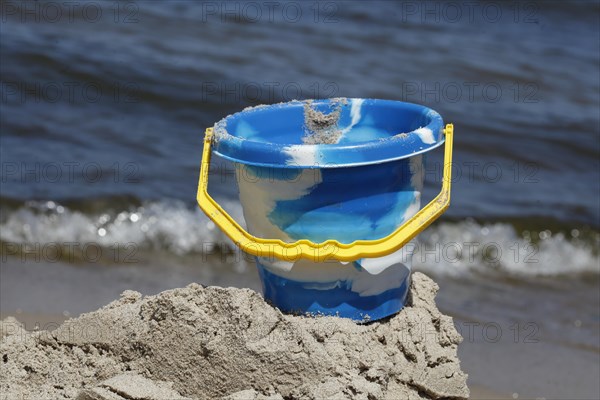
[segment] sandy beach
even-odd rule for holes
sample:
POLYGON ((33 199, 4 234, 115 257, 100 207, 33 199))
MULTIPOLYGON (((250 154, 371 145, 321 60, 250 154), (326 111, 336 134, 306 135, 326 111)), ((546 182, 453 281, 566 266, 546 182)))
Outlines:
MULTIPOLYGON (((54 315, 30 314, 21 312, 16 314, 16 318, 0 314, 0 320, 6 320, 6 318, 11 318, 6 322, 10 322, 10 328, 4 325, 6 330, 12 330, 16 327, 30 328, 27 330, 37 331, 41 329, 48 330, 55 330, 68 318, 61 314, 54 315)), ((496 392, 484 386, 474 383, 469 383, 468 386, 470 394, 468 398, 475 400, 498 400, 513 399, 512 394, 508 392, 502 393, 496 392)), ((467 354, 468 360, 471 361, 472 354, 467 354)), ((251 399, 252 394, 248 395, 251 399)), ((243 397, 239 400, 245 400, 243 397)), ((146 380, 145 384, 149 384, 146 380)), ((465 355, 462 356, 464 360, 465 355)))
POLYGON ((127 394, 149 379, 155 387, 143 399, 179 397, 214 398, 228 396, 238 399, 265 396, 272 398, 391 398, 468 398, 469 391, 456 354, 461 338, 456 331, 451 318, 440 314, 433 299, 439 287, 423 274, 414 274, 411 290, 411 305, 388 320, 359 325, 349 320, 331 317, 306 317, 285 315, 266 303, 258 293, 248 289, 205 287, 196 284, 146 297, 137 292, 127 291, 117 300, 99 310, 66 321, 53 331, 25 332, 14 318, 4 319, 2 325, 3 376, 1 382, 3 396, 33 398, 137 398, 127 394))
MULTIPOLYGON (((558 287, 553 279, 536 283, 508 285, 500 279, 496 281, 436 276, 441 288, 436 297, 436 305, 445 315, 452 315, 455 328, 463 338, 457 349, 461 370, 469 375, 467 382, 473 399, 546 398, 593 398, 600 390, 594 377, 598 374, 598 347, 593 344, 597 340, 598 330, 593 318, 595 305, 600 300, 589 297, 590 289, 596 285, 594 277, 586 282, 566 280, 558 287), (554 310, 552 318, 548 314, 548 309, 561 310, 565 304, 576 304, 577 311, 566 315, 554 310), (535 332, 527 323, 537 323, 535 332), (543 295, 546 302, 535 301, 543 295)), ((197 258, 181 258, 175 263, 166 264, 170 258, 155 254, 140 259, 138 263, 131 265, 78 265, 59 263, 24 263, 16 257, 8 257, 0 266, 3 279, 0 283, 1 319, 14 316, 27 331, 45 330, 56 331, 64 321, 105 306, 126 290, 132 289, 147 295, 155 295, 165 290, 188 286, 189 282, 198 279, 217 282, 221 287, 235 286, 261 290, 254 266, 223 262, 219 255, 208 257, 204 268, 198 268, 197 258), (36 279, 23 279, 34 275, 36 279)))

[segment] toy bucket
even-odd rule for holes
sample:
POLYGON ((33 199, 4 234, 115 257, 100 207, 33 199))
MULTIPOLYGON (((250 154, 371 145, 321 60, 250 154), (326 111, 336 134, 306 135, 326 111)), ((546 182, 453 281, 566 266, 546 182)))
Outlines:
POLYGON ((377 320, 398 312, 406 302, 410 280, 412 246, 404 246, 445 211, 449 204, 453 128, 450 124, 444 128, 442 119, 438 113, 424 106, 396 101, 365 99, 332 99, 328 100, 300 101, 250 108, 225 118, 206 131, 198 192, 198 203, 208 216, 243 250, 255 256, 265 299, 286 313, 335 315, 359 321, 377 320), (209 163, 212 149, 218 155, 234 162, 247 232, 207 194, 209 163), (440 194, 424 208, 420 208, 425 153, 441 145, 445 142, 444 177, 440 194))

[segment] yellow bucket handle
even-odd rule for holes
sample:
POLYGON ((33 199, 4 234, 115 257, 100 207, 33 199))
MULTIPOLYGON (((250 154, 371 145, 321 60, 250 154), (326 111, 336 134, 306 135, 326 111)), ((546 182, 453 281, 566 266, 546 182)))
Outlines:
POLYGON ((288 261, 294 261, 300 258, 306 258, 315 262, 321 262, 327 260, 336 260, 345 262, 354 261, 361 258, 379 257, 387 255, 399 250, 445 212, 450 203, 453 132, 453 124, 447 124, 444 130, 445 140, 445 149, 443 179, 441 191, 435 198, 401 226, 388 236, 374 240, 358 240, 348 244, 341 243, 333 239, 318 243, 314 243, 306 239, 302 239, 292 243, 287 243, 277 239, 267 239, 255 237, 244 230, 207 192, 213 128, 207 128, 204 140, 203 155, 198 186, 197 199, 199 206, 218 227, 238 246, 244 251, 255 256, 266 257, 274 257, 288 261))

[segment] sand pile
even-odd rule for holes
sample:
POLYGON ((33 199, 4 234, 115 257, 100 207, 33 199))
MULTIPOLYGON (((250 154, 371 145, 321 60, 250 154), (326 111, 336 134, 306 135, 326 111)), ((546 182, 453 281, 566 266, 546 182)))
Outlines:
POLYGON ((54 331, 29 333, 22 330, 14 319, 5 319, 2 324, 0 392, 3 398, 16 399, 65 398, 118 400, 131 399, 218 398, 235 399, 349 399, 468 398, 465 374, 461 371, 456 352, 461 338, 454 328, 450 317, 440 314, 433 301, 438 286, 424 275, 417 273, 413 277, 411 305, 387 321, 358 325, 349 320, 328 317, 312 318, 285 315, 263 301, 260 295, 248 289, 205 287, 195 284, 143 298, 139 293, 128 291, 118 300, 99 310, 68 321, 54 331))

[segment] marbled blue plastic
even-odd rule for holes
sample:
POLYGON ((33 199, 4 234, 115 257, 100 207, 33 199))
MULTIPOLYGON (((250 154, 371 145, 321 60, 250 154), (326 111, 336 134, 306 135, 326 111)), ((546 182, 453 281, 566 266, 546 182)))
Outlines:
MULTIPOLYGON (((294 168, 327 168, 374 163, 406 157, 427 151, 443 143, 443 120, 437 112, 429 108, 415 104, 388 100, 360 99, 362 103, 362 118, 352 131, 369 130, 378 131, 374 140, 367 135, 364 141, 342 140, 338 144, 315 145, 317 153, 316 161, 306 164, 293 161, 286 152, 290 146, 301 145, 304 134, 304 102, 296 101, 254 108, 231 115, 215 124, 216 139, 214 146, 215 152, 221 156, 236 162, 252 165, 294 168), (430 144, 423 143, 414 131, 421 127, 427 127, 433 132, 435 142, 430 144), (407 135, 403 137, 397 136, 402 133, 407 135)), ((348 103, 341 106, 340 126, 346 126, 350 124, 351 103, 357 99, 348 99, 348 103)), ((317 100, 312 103, 315 109, 325 112, 331 111, 336 104, 329 100, 317 100)))
MULTIPOLYGON (((411 183, 412 173, 410 159, 403 159, 385 163, 354 167, 321 169, 322 182, 312 187, 309 194, 298 199, 277 201, 275 207, 268 216, 269 220, 295 240, 307 238, 314 242, 322 242, 331 238, 343 243, 364 239, 376 239, 389 235, 403 222, 403 212, 415 199, 415 189, 411 183)), ((423 168, 413 162, 413 168, 423 168)), ((263 167, 253 167, 257 169, 272 169, 263 167)))
MULTIPOLYGON (((246 196, 253 201, 260 196, 269 199, 270 209, 264 210, 254 204, 242 204, 249 230, 254 235, 264 238, 264 232, 256 231, 255 226, 267 224, 275 228, 279 239, 291 241, 305 238, 318 243, 332 238, 345 244, 362 239, 377 239, 390 234, 418 210, 422 185, 423 153, 443 144, 441 117, 434 111, 418 105, 382 100, 363 100, 360 121, 336 144, 311 145, 310 150, 318 155, 313 164, 290 162, 288 149, 292 146, 303 151, 302 138, 304 134, 303 102, 294 102, 254 109, 235 114, 219 122, 214 129, 220 130, 215 145, 216 153, 234 161, 260 185, 240 182, 240 190, 249 193, 260 189, 259 196, 246 196), (284 195, 298 189, 296 180, 314 169, 315 181, 302 188, 302 194, 294 198, 284 195), (423 127, 431 129, 435 143, 424 143, 414 131, 423 127)), ((285 312, 336 315, 360 321, 380 319, 399 311, 406 301, 410 277, 410 266, 398 263, 388 266, 398 273, 398 285, 363 293, 353 290, 353 280, 342 277, 331 282, 312 271, 294 275, 295 279, 288 279, 284 270, 279 270, 266 259, 256 258, 265 298, 285 312)), ((350 125, 352 98, 347 105, 343 106, 339 123, 341 127, 350 125)), ((363 259, 337 266, 361 271, 363 259)), ((332 104, 327 101, 318 101, 316 109, 329 110, 332 104)))
POLYGON ((395 313, 403 308, 407 299, 410 282, 410 274, 399 287, 389 290, 374 296, 358 296, 348 288, 347 284, 342 282, 339 287, 325 290, 306 288, 303 282, 294 281, 280 277, 270 272, 257 262, 259 274, 263 287, 263 294, 266 300, 286 312, 296 314, 331 315, 349 318, 357 321, 364 322, 379 320, 395 313))

